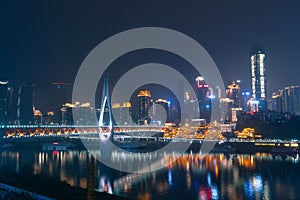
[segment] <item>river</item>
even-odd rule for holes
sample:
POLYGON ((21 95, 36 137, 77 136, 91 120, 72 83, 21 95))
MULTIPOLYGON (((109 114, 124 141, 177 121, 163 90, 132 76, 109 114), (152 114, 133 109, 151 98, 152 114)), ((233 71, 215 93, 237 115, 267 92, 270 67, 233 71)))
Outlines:
MULTIPOLYGON (((100 191, 104 191, 131 199, 183 199, 187 200, 200 199, 228 199, 232 200, 237 199, 300 199, 300 193, 296 190, 300 188, 300 171, 299 154, 293 157, 280 155, 273 155, 266 153, 257 153, 255 154, 210 154, 206 155, 196 154, 185 154, 179 157, 175 162, 171 162, 164 168, 154 172, 142 174, 133 174, 116 171, 98 162, 95 165, 95 190, 100 191)), ((20 172, 26 166, 31 166, 33 174, 46 174, 50 179, 57 178, 66 182, 72 186, 78 186, 83 188, 87 188, 89 164, 89 155, 87 151, 83 150, 57 151, 44 151, 40 149, 34 149, 26 148, 24 149, 3 151, 1 157, 1 164, 7 166, 11 169, 20 172)), ((163 159, 169 159, 168 155, 163 159)))

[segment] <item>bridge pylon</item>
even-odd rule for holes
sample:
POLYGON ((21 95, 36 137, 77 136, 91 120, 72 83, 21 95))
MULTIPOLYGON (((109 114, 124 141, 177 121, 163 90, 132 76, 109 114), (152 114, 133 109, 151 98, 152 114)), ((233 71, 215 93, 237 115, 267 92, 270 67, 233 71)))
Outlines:
POLYGON ((99 122, 99 127, 109 127, 109 129, 111 132, 111 133, 108 139, 112 141, 113 137, 113 131, 115 124, 115 123, 112 112, 111 100, 109 88, 109 77, 107 73, 104 78, 104 83, 103 87, 101 105, 100 109, 99 122))

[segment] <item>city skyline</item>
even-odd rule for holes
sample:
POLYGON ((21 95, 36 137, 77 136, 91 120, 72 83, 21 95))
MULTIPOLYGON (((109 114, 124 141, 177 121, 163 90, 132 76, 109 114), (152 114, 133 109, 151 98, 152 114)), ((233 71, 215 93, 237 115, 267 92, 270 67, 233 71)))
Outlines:
MULTIPOLYGON (((266 66, 268 73, 269 99, 273 92, 287 86, 300 85, 300 81, 297 76, 300 64, 297 58, 297 51, 299 44, 298 36, 300 31, 299 21, 298 2, 286 3, 266 1, 258 1, 244 2, 231 1, 227 2, 212 3, 194 2, 182 4, 174 2, 170 4, 165 2, 141 5, 137 2, 102 3, 98 2, 84 3, 74 3, 70 4, 63 2, 59 5, 53 3, 29 2, 13 5, 9 2, 3 3, 0 20, 4 26, 1 35, 1 46, 2 57, 0 61, 1 71, 1 76, 17 86, 24 82, 31 81, 36 82, 36 105, 39 109, 54 104, 53 100, 46 97, 50 95, 58 97, 57 90, 51 83, 56 82, 73 82, 78 69, 85 56, 98 44, 107 38, 122 31, 133 28, 149 26, 154 26, 170 28, 184 33, 190 36, 200 43, 208 52, 217 64, 226 85, 232 81, 240 79, 242 88, 250 88, 251 84, 249 77, 249 55, 253 46, 260 44, 264 46, 266 53, 266 66), (257 12, 253 16, 251 7, 257 7, 257 12)), ((137 53, 137 57, 130 55, 121 62, 115 64, 116 69, 124 68, 124 62, 129 62, 130 68, 136 63, 149 62, 149 52, 137 53)), ((153 54, 156 60, 178 68, 184 68, 186 63, 181 62, 160 52, 156 54, 150 53, 150 58, 153 54)))
POLYGON ((83 1, 4 1, 0 3, 0 197, 14 199, 213 199, 300 199, 300 180, 300 62, 299 55, 300 39, 300 1, 260 0, 192 1, 148 1, 142 0, 118 1, 114 0, 106 1, 97 0, 83 1))

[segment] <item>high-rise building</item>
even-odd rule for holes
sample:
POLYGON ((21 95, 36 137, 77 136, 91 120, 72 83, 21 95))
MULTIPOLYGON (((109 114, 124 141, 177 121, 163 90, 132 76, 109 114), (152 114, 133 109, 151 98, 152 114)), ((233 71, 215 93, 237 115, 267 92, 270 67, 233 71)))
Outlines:
POLYGON ((284 89, 282 97, 283 104, 283 111, 286 112, 290 112, 291 114, 300 115, 300 87, 298 86, 289 86, 284 89))
POLYGON ((200 116, 198 116, 202 119, 205 119, 208 124, 210 122, 211 114, 211 101, 209 97, 209 91, 208 93, 209 87, 207 83, 206 85, 204 78, 200 76, 196 78, 197 86, 197 97, 199 105, 200 116))
POLYGON ((161 99, 157 99, 154 103, 152 107, 151 108, 151 122, 154 124, 163 125, 167 122, 170 122, 170 102, 166 101, 168 100, 161 99))
POLYGON ((259 102, 259 110, 262 111, 266 111, 267 109, 267 97, 266 93, 267 89, 266 82, 266 73, 265 58, 266 56, 264 51, 262 47, 261 46, 257 46, 252 49, 251 56, 251 79, 252 97, 259 102))
POLYGON ((237 83, 241 81, 233 81, 231 85, 230 83, 227 87, 226 92, 226 98, 227 98, 233 101, 233 104, 231 110, 232 114, 231 115, 231 122, 235 122, 237 121, 237 117, 242 113, 243 107, 243 101, 242 94, 240 88, 240 87, 237 83))
POLYGON ((75 106, 75 105, 70 103, 67 103, 63 104, 63 105, 61 109, 61 114, 62 118, 61 116, 62 122, 61 120, 61 125, 72 125, 74 124, 73 113, 73 109, 75 106))
POLYGON ((94 121, 94 120, 93 116, 95 112, 93 108, 94 107, 91 107, 90 103, 85 103, 75 102, 74 104, 70 103, 64 103, 61 109, 62 119, 62 123, 60 124, 67 125, 74 125, 72 124, 81 125, 96 125, 98 121, 94 121), (75 114, 75 118, 73 114, 73 112, 75 114))
POLYGON ((112 111, 114 119, 117 125, 132 125, 132 107, 130 102, 124 102, 122 106, 120 103, 114 103, 112 106, 112 111))
POLYGON ((279 112, 283 112, 283 90, 279 90, 278 92, 274 93, 273 93, 271 101, 271 110, 274 111, 279 112))
POLYGON ((141 90, 138 95, 138 124, 141 125, 145 125, 150 123, 150 118, 149 114, 150 108, 152 104, 151 94, 149 90, 141 90))
POLYGON ((0 80, 0 124, 7 124, 9 119, 9 113, 10 95, 10 87, 8 85, 8 81, 0 80))
POLYGON ((180 121, 182 125, 183 124, 190 123, 190 120, 193 119, 199 118, 199 106, 198 99, 196 98, 192 98, 192 92, 186 89, 184 93, 184 99, 183 104, 181 109, 182 109, 180 114, 183 121, 180 121))
POLYGON ((252 98, 250 99, 249 99, 247 103, 248 111, 251 112, 258 112, 259 110, 259 103, 261 103, 257 100, 253 98, 252 98))
POLYGON ((249 111, 250 109, 249 110, 249 105, 248 103, 251 98, 251 92, 247 91, 243 91, 245 92, 242 92, 243 103, 242 108, 244 111, 249 111))
POLYGON ((226 92, 226 98, 232 99, 234 101, 233 104, 233 108, 242 108, 243 103, 242 94, 240 88, 240 87, 234 80, 231 85, 230 83, 227 87, 226 92))
POLYGON ((34 122, 34 114, 33 109, 34 105, 33 98, 34 94, 33 91, 35 84, 30 82, 26 82, 28 83, 23 83, 20 87, 18 97, 18 104, 17 115, 19 123, 20 124, 33 124, 34 122))
POLYGON ((221 98, 220 101, 221 115, 220 122, 227 123, 231 123, 233 121, 232 118, 232 110, 234 102, 232 99, 226 98, 221 98))

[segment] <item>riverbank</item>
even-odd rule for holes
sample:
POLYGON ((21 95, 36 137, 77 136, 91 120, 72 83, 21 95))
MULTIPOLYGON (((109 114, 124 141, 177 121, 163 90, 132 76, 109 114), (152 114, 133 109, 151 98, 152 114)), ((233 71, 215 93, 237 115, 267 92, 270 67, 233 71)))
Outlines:
MULTIPOLYGON (((0 182, 4 184, 10 185, 19 189, 20 190, 25 190, 32 193, 36 195, 40 194, 40 196, 47 197, 50 199, 65 199, 82 200, 86 199, 87 190, 77 187, 73 187, 64 182, 62 182, 58 179, 50 179, 45 175, 32 175, 29 170, 32 167, 28 166, 24 166, 19 174, 11 170, 5 166, 0 167, 0 182)), ((124 200, 124 198, 109 194, 105 193, 95 192, 95 199, 120 200, 124 200)), ((18 196, 22 199, 37 199, 39 198, 33 198, 34 196, 30 196, 30 198, 27 196, 18 196)))
MULTIPOLYGON (((214 147, 211 149, 211 153, 254 153, 258 152, 265 153, 292 153, 292 154, 300 152, 300 143, 298 142, 277 140, 257 140, 253 141, 245 140, 233 140, 231 141, 220 141, 216 143, 212 141, 214 147)), ((15 149, 32 148, 39 149, 43 150, 43 144, 56 144, 60 143, 65 144, 71 144, 67 146, 65 150, 75 149, 78 150, 85 150, 86 148, 82 142, 79 138, 52 137, 47 138, 43 137, 36 137, 32 138, 8 139, 7 138, 4 142, 5 149, 15 149)), ((163 147, 173 140, 173 142, 180 142, 180 140, 174 139, 167 139, 157 142, 148 142, 146 147, 140 149, 141 152, 150 152, 154 151, 163 147)), ((191 151, 195 153, 199 152, 204 142, 203 140, 182 140, 182 142, 190 142, 190 146, 187 150, 187 153, 191 151)), ((124 143, 124 149, 136 152, 135 148, 131 149, 129 144, 124 143), (125 146, 128 145, 128 148, 125 146)))

